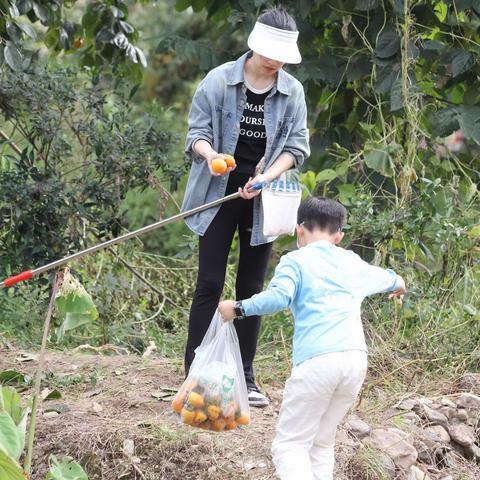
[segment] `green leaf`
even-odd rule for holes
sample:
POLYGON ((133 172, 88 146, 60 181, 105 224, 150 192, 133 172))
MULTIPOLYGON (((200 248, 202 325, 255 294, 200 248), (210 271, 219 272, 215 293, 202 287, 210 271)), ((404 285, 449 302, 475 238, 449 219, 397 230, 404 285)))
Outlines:
POLYGON ((50 20, 50 12, 47 7, 38 2, 33 2, 33 9, 36 15, 40 20, 43 24, 48 24, 50 20))
POLYGON ((377 73, 376 82, 374 87, 374 91, 379 94, 384 94, 390 92, 394 83, 398 78, 400 74, 400 67, 398 63, 392 67, 380 68, 377 73))
POLYGON ((21 15, 28 13, 32 8, 32 4, 31 0, 17 0, 16 4, 19 11, 21 15))
POLYGON ((480 107, 476 106, 461 106, 457 108, 457 116, 459 124, 460 129, 467 139, 473 140, 478 144, 480 144, 480 107))
POLYGON ((17 44, 21 41, 22 37, 22 31, 17 24, 16 24, 12 22, 7 22, 6 27, 6 29, 10 39, 17 44))
POLYGON ((96 28, 96 27, 100 20, 102 11, 97 4, 89 4, 85 13, 82 18, 82 25, 85 31, 86 36, 89 38, 93 38, 96 28))
POLYGON ((474 66, 475 60, 474 56, 470 53, 461 49, 457 49, 452 59, 452 73, 454 78, 464 73, 469 70, 474 66))
POLYGON ((21 398, 18 392, 12 387, 0 387, 0 410, 4 411, 9 414, 12 419, 17 426, 22 423, 27 412, 22 406, 21 398))
POLYGON ((339 199, 341 203, 345 205, 349 205, 351 204, 351 200, 355 198, 356 196, 356 190, 354 185, 352 184, 344 184, 336 186, 339 193, 339 199))
POLYGON ((185 10, 189 7, 190 7, 192 2, 189 0, 177 0, 175 3, 175 9, 180 12, 185 10))
POLYGON ((310 170, 300 175, 300 179, 302 183, 306 188, 311 195, 315 190, 317 185, 315 173, 310 170))
POLYGON ((380 144, 374 144, 366 147, 371 149, 369 152, 365 154, 365 162, 368 167, 378 172, 387 177, 392 177, 394 173, 393 163, 389 154, 385 146, 380 144))
POLYGON ((50 458, 50 469, 48 474, 45 480, 88 480, 87 475, 79 464, 69 457, 65 457, 60 461, 57 460, 55 456, 51 455, 50 458))
POLYGON ((28 36, 34 40, 35 40, 37 36, 35 28, 32 25, 24 23, 19 23, 18 25, 23 32, 28 36))
POLYGON ((31 378, 26 375, 20 372, 12 370, 7 370, 0 373, 0 384, 16 386, 25 386, 30 384, 31 378))
POLYGON ((350 167, 351 163, 350 160, 345 160, 338 165, 336 166, 335 171, 336 171, 338 176, 342 176, 345 175, 350 167))
POLYGON ((23 445, 21 436, 13 420, 7 412, 3 411, 0 414, 0 449, 15 460, 18 460, 23 450, 23 445))
POLYGON ((384 32, 379 36, 375 50, 375 54, 380 58, 389 58, 395 55, 399 51, 400 45, 400 39, 396 33, 392 31, 384 32))
POLYGON ((468 233, 469 236, 473 238, 479 238, 480 240, 480 224, 473 226, 468 233))
POLYGON ((16 46, 12 43, 8 43, 4 49, 4 57, 6 62, 14 71, 18 71, 22 70, 23 64, 23 59, 22 55, 16 46))
POLYGON ((0 478, 3 480, 28 480, 26 475, 18 464, 10 457, 1 450, 0 451, 0 478))
POLYGON ((10 14, 13 19, 16 19, 20 14, 18 7, 14 4, 10 6, 9 10, 10 14))
POLYGON ((455 108, 450 107, 445 109, 438 111, 429 116, 429 120, 432 135, 438 137, 445 137, 451 134, 455 131, 459 129, 459 123, 457 117, 457 112, 455 108))
POLYGON ((59 311, 64 314, 79 314, 91 317, 91 320, 96 320, 98 317, 98 313, 91 297, 85 290, 77 292, 70 292, 66 295, 58 295, 56 299, 56 304, 59 311))
POLYGON ((401 110, 404 106, 404 100, 402 86, 402 81, 399 77, 393 84, 390 93, 390 111, 395 112, 401 110))
POLYGON ((377 0, 357 0, 355 6, 355 10, 362 11, 366 11, 371 10, 378 7, 379 5, 379 1, 377 0))
POLYGON ((316 177, 316 182, 318 183, 327 182, 337 177, 337 173, 335 170, 331 169, 326 169, 319 172, 316 177))
POLYGON ((46 400, 52 400, 61 399, 62 397, 62 395, 60 391, 56 389, 55 389, 48 393, 48 395, 43 399, 46 400))

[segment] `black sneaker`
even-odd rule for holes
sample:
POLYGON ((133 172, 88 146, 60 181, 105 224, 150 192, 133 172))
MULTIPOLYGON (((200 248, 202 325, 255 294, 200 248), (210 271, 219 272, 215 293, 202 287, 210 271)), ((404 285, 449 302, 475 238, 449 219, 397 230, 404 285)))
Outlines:
POLYGON ((268 406, 270 402, 268 398, 262 393, 261 393, 257 387, 248 387, 248 397, 249 405, 252 407, 262 408, 268 406))

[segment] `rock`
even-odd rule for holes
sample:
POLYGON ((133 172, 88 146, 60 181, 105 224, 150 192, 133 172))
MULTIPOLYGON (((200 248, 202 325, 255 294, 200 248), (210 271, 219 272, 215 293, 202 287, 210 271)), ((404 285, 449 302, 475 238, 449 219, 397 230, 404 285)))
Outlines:
POLYGON ((427 473, 418 467, 414 465, 412 465, 409 472, 412 479, 413 480, 431 480, 427 473))
POLYGON ((417 403, 414 408, 414 412, 418 414, 423 420, 425 420, 434 425, 440 425, 446 427, 448 424, 448 419, 445 415, 440 412, 433 409, 426 405, 421 403, 417 403))
POLYGON ((480 463, 480 448, 475 444, 473 444, 468 447, 464 447, 464 455, 466 459, 477 461, 475 462, 480 463))
POLYGON ((423 463, 429 465, 433 465, 435 462, 434 455, 432 455, 432 452, 424 442, 416 442, 415 445, 416 451, 417 449, 418 460, 423 463))
POLYGON ((468 414, 466 410, 464 409, 458 409, 460 410, 456 410, 452 417, 451 417, 453 421, 461 422, 466 423, 468 420, 468 414))
POLYGON ((55 418, 59 416, 59 413, 55 411, 48 411, 43 414, 43 417, 48 419, 55 418))
POLYGON ((457 398, 456 403, 458 408, 463 408, 468 409, 466 408, 480 409, 480 397, 471 393, 462 393, 458 399, 457 398))
POLYGON ((351 435, 358 439, 362 439, 369 435, 372 429, 367 423, 357 417, 353 416, 346 421, 345 427, 351 435))
POLYGON ((386 429, 373 429, 370 435, 366 442, 375 448, 387 454, 393 461, 397 467, 407 471, 416 461, 418 456, 416 450, 413 446, 409 435, 399 429, 391 428, 386 429))
POLYGON ((441 413, 446 416, 448 420, 452 419, 455 415, 457 413, 457 409, 455 405, 455 407, 442 406, 437 410, 441 413))
POLYGON ((415 399, 408 399, 408 398, 398 402, 394 407, 400 410, 405 410, 409 411, 413 409, 417 402, 415 399))
POLYGON ((480 394, 480 375, 473 373, 466 373, 458 380, 458 390, 461 391, 468 392, 476 394, 480 394))
POLYGON ((433 403, 434 402, 430 399, 423 397, 416 399, 416 403, 419 404, 427 406, 431 406, 433 403))
POLYGON ((387 480, 396 480, 396 468, 395 464, 391 458, 385 453, 378 451, 375 455, 375 459, 377 464, 380 468, 382 474, 381 478, 387 480))
POLYGON ((444 397, 444 398, 441 399, 441 403, 442 405, 447 407, 456 408, 456 404, 452 401, 449 399, 444 397))
POLYGON ((401 415, 401 418, 403 418, 405 422, 409 423, 410 424, 415 424, 420 423, 420 418, 416 413, 409 411, 411 412, 406 412, 405 414, 401 415))
POLYGON ((451 440, 449 434, 445 428, 439 425, 434 425, 436 426, 430 426, 425 428, 424 431, 429 434, 437 441, 445 444, 449 444, 451 440))
POLYGON ((447 475, 447 476, 440 478, 440 480, 453 480, 453 477, 451 475, 447 475))
POLYGON ((451 439, 460 445, 465 446, 463 447, 468 447, 474 444, 476 440, 476 435, 472 428, 464 424, 457 424, 455 425, 450 425, 448 428, 448 432, 450 435, 451 439))

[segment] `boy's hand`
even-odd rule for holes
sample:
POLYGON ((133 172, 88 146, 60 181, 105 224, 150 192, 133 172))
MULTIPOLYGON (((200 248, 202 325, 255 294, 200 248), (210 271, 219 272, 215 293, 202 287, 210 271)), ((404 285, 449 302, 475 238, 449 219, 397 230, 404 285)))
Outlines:
POLYGON ((398 276, 398 281, 399 279, 400 286, 389 295, 389 299, 395 298, 396 297, 400 297, 398 298, 403 299, 403 297, 406 292, 406 288, 405 283, 402 277, 398 276))
POLYGON ((235 313, 234 308, 236 302, 232 300, 226 300, 221 302, 220 301, 218 308, 220 314, 225 322, 233 321, 235 317, 235 313))

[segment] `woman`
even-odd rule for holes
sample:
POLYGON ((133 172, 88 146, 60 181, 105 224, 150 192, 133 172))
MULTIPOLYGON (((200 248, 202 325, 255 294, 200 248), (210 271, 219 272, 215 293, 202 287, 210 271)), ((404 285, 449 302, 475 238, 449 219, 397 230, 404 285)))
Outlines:
MULTIPOLYGON (((305 98, 301 84, 281 68, 286 63, 298 63, 302 60, 296 44, 298 33, 294 19, 284 10, 275 8, 266 11, 259 17, 248 39, 249 51, 237 60, 220 66, 210 71, 198 87, 193 99, 189 118, 186 151, 193 159, 182 210, 190 209, 238 190, 242 197, 187 218, 186 223, 192 231, 199 235, 199 269, 196 289, 191 307, 185 361, 187 374, 195 354, 194 350, 202 341, 219 301, 224 286, 226 267, 233 237, 238 227, 240 244, 240 253, 236 284, 236 299, 244 299, 262 290, 274 238, 266 238, 262 232, 263 218, 260 193, 247 191, 252 184, 271 181, 290 169, 301 165, 309 154, 305 98), (226 153, 234 154, 236 167, 228 169, 224 175, 216 174, 211 168, 212 161, 226 153)), ((266 406, 269 402, 255 384, 253 365, 260 325, 260 317, 256 316, 235 325, 238 334, 250 404, 254 406, 266 406)))

